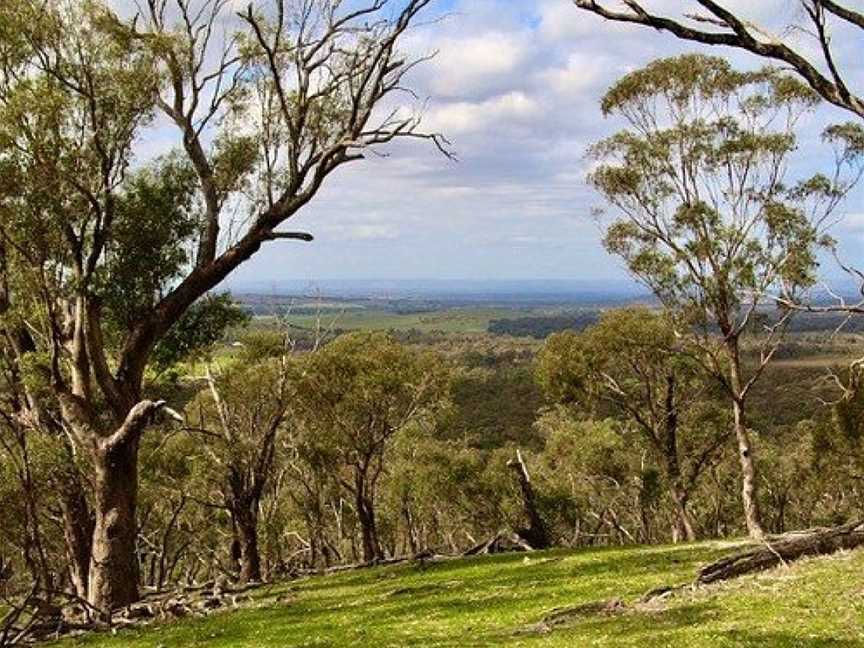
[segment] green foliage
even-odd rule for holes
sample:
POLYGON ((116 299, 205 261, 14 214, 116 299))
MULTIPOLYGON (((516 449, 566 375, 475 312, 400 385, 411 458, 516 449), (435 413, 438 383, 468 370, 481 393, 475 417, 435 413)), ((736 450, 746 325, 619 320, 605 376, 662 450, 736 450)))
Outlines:
POLYGON ((290 351, 285 334, 280 330, 266 330, 247 330, 238 338, 238 342, 242 345, 242 349, 238 356, 238 360, 242 363, 250 363, 270 358, 276 358, 284 355, 290 351))
POLYGON ((177 156, 168 156, 149 167, 139 171, 129 180, 123 193, 118 197, 111 238, 106 253, 106 261, 100 268, 95 288, 101 297, 111 319, 123 334, 152 309, 154 303, 187 268, 191 260, 187 252, 191 239, 197 231, 198 216, 195 210, 196 179, 193 170, 177 156))
POLYGON ((543 415, 537 423, 547 440, 545 457, 550 469, 568 473, 583 483, 590 493, 596 488, 611 487, 617 489, 628 482, 632 474, 632 445, 626 435, 622 435, 619 423, 611 420, 599 421, 574 419, 561 410, 551 410, 543 415))
POLYGON ((238 136, 227 131, 215 142, 214 161, 214 176, 213 181, 217 191, 222 199, 239 190, 243 187, 259 158, 260 152, 255 136, 238 136))
POLYGON ((208 350, 216 343, 222 340, 227 330, 233 327, 245 326, 251 317, 236 304, 228 292, 216 295, 209 295, 193 304, 157 345, 151 357, 157 370, 165 370, 181 361, 208 350))
POLYGON ((820 464, 832 464, 831 469, 855 481, 864 476, 864 389, 860 367, 856 365, 850 369, 850 378, 841 397, 831 406, 829 424, 814 424, 812 438, 820 464))
MULTIPOLYGON (((631 127, 593 146, 590 154, 600 163, 588 179, 623 216, 609 226, 604 241, 608 250, 624 259, 631 272, 647 284, 669 306, 688 309, 703 324, 707 314, 729 323, 724 334, 734 330, 739 310, 774 288, 793 296, 815 282, 816 250, 823 241, 819 227, 849 186, 836 181, 826 183, 821 175, 785 186, 787 160, 796 149, 795 126, 799 117, 817 104, 813 92, 773 67, 751 72, 737 72, 723 59, 695 54, 657 61, 621 79, 603 98, 603 113, 623 116, 631 127)), ((848 164, 855 156, 855 136, 838 126, 825 137, 848 152, 848 164)))
POLYGON ((318 352, 309 355, 295 383, 296 396, 295 407, 307 426, 316 431, 316 438, 323 447, 344 457, 351 463, 381 452, 387 439, 407 425, 421 423, 436 415, 446 403, 450 378, 446 365, 435 354, 415 351, 397 343, 390 336, 380 333, 354 333, 339 337, 318 352))
MULTIPOLYGON (((640 399, 644 398, 643 388, 652 389, 647 383, 665 380, 666 375, 673 375, 682 383, 694 377, 695 368, 680 351, 674 332, 674 324, 667 315, 642 308, 630 308, 605 311, 598 323, 581 333, 563 332, 550 336, 537 358, 537 378, 548 400, 554 403, 578 405, 585 411, 592 411, 602 401, 612 399, 627 400, 626 405, 635 407, 640 399)), ((662 397, 662 385, 655 385, 656 395, 662 397)))
POLYGON ((536 413, 542 403, 542 396, 533 378, 531 366, 526 364, 507 363, 503 366, 487 368, 476 367, 458 372, 454 379, 452 397, 454 407, 442 425, 441 434, 447 438, 458 439, 474 447, 492 449, 511 444, 529 448, 537 448, 542 444, 533 430, 536 413))
MULTIPOLYGON (((458 441, 441 441, 431 438, 417 430, 395 439, 388 489, 391 510, 397 511, 406 506, 417 521, 437 519, 434 532, 444 537, 456 537, 466 533, 475 538, 493 534, 507 523, 508 500, 513 501, 514 484, 509 470, 500 462, 492 461, 488 452, 468 447, 458 441)), ((512 452, 505 453, 512 457, 512 452)))
POLYGON ((754 111, 762 110, 768 105, 779 106, 804 103, 815 106, 819 97, 803 83, 770 67, 750 72, 737 72, 726 59, 698 54, 687 54, 678 57, 658 59, 641 69, 628 74, 615 84, 603 97, 602 106, 604 114, 608 115, 617 111, 640 110, 646 100, 657 98, 682 112, 690 109, 694 101, 728 101, 730 96, 750 86, 762 86, 763 92, 747 97, 747 105, 754 111))
POLYGON ((204 470, 212 470, 223 480, 227 480, 226 466, 239 473, 253 473, 261 456, 272 451, 264 446, 290 427, 286 418, 290 388, 288 380, 292 368, 281 359, 268 359, 247 365, 234 364, 216 373, 212 380, 212 386, 205 387, 187 406, 189 418, 197 428, 206 431, 200 440, 201 447, 206 449, 204 470), (212 466, 205 465, 215 458, 212 466))

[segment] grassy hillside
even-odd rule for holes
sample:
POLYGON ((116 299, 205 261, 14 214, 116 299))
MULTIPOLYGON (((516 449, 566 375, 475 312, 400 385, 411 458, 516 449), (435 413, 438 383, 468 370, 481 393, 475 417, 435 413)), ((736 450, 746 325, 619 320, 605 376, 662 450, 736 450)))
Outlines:
POLYGON ((689 546, 544 552, 530 555, 509 555, 444 562, 423 569, 413 566, 388 567, 306 579, 260 591, 259 607, 180 623, 62 643, 61 647, 86 646, 93 648, 219 647, 348 646, 564 646, 725 646, 864 647, 864 552, 845 553, 826 559, 815 559, 648 605, 636 606, 622 614, 588 614, 569 624, 541 631, 535 627, 552 609, 617 597, 630 604, 651 588, 689 581, 699 565, 729 551, 730 543, 703 543, 689 546))

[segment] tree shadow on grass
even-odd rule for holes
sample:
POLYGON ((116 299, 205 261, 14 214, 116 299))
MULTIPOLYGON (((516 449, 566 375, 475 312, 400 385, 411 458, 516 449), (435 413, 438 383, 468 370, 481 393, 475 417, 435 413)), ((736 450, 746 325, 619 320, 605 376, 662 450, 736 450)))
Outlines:
POLYGON ((748 648, 764 647, 768 646, 780 648, 864 648, 864 640, 820 637, 804 637, 791 633, 775 632, 741 631, 735 630, 723 633, 733 645, 748 648))
POLYGON ((442 628, 433 622, 427 626, 429 645, 494 645, 503 633, 512 640, 512 628, 502 626, 517 617, 534 614, 542 616, 543 608, 564 598, 583 603, 605 595, 606 584, 599 581, 605 574, 623 571, 639 578, 639 582, 613 594, 627 597, 640 594, 658 577, 668 578, 668 565, 689 566, 705 559, 705 548, 680 548, 662 561, 650 553, 612 548, 593 552, 590 559, 562 565, 560 560, 574 556, 573 552, 554 551, 531 554, 527 563, 525 554, 488 557, 441 563, 422 570, 407 565, 360 572, 300 583, 291 589, 298 598, 286 606, 275 603, 263 614, 284 627, 332 633, 332 623, 344 627, 365 627, 373 634, 386 636, 388 628, 400 628, 430 618, 449 620, 463 618, 467 627, 450 643, 441 643, 442 628), (570 584, 566 592, 560 590, 562 580, 570 584))
MULTIPOLYGON (((585 616, 565 625, 550 628, 545 632, 516 631, 508 636, 499 635, 473 645, 517 645, 521 646, 540 645, 549 639, 570 640, 574 647, 592 639, 603 639, 604 645, 651 646, 726 646, 738 648, 864 648, 864 640, 842 638, 802 636, 793 632, 763 630, 710 630, 711 624, 722 611, 716 605, 706 602, 649 612, 630 612, 618 615, 585 616), (708 628, 705 634, 698 633, 700 625, 708 628)), ((458 646, 458 641, 446 646, 458 646)))
POLYGON ((664 567, 671 564, 698 564, 728 553, 728 548, 709 549, 704 546, 680 546, 675 548, 663 547, 665 553, 658 552, 656 547, 646 548, 642 551, 636 546, 622 547, 590 547, 580 550, 556 549, 528 554, 518 553, 462 558, 427 564, 422 567, 412 563, 374 568, 360 568, 355 571, 329 575, 299 582, 298 589, 305 591, 312 591, 337 587, 366 586, 406 577, 459 577, 461 573, 479 569, 496 574, 496 567, 504 572, 503 578, 508 578, 508 570, 520 567, 527 558, 538 569, 547 565, 551 568, 561 560, 576 559, 570 567, 575 575, 590 575, 620 568, 664 571, 664 567), (590 560, 580 561, 583 555, 590 555, 590 560))
MULTIPOLYGON (((672 636, 680 630, 702 624, 707 624, 715 615, 713 606, 705 604, 694 604, 648 614, 642 613, 629 613, 609 615, 584 616, 566 624, 550 628, 545 632, 517 632, 508 637, 499 637, 496 643, 500 645, 511 643, 518 637, 520 645, 529 645, 549 637, 574 635, 607 639, 612 646, 616 640, 625 641, 631 645, 650 646, 674 645, 664 640, 664 636, 672 636)), ((579 639, 574 637, 574 646, 579 644, 579 639)))
MULTIPOLYGON (((380 646, 397 645, 409 630, 422 646, 472 646, 513 644, 516 624, 538 622, 548 607, 568 601, 578 604, 607 596, 632 597, 671 578, 670 566, 679 576, 714 553, 703 547, 681 547, 663 554, 631 548, 590 549, 590 555, 564 550, 495 556, 450 561, 424 566, 409 564, 333 575, 281 584, 267 590, 260 602, 263 607, 215 616, 205 621, 164 628, 158 633, 173 639, 165 645, 179 645, 191 634, 197 638, 196 645, 231 646, 265 637, 278 640, 277 645, 320 645, 315 642, 350 645, 358 635, 367 637, 366 644, 380 646), (629 582, 609 581, 606 575, 627 573, 629 582)), ((686 611, 680 608, 660 614, 640 615, 633 613, 613 618, 582 618, 573 626, 575 633, 587 632, 591 624, 613 624, 605 632, 636 634, 666 615, 665 624, 686 623, 686 611), (637 622, 624 617, 641 617, 637 622)), ((522 636, 516 643, 523 646, 522 636)))

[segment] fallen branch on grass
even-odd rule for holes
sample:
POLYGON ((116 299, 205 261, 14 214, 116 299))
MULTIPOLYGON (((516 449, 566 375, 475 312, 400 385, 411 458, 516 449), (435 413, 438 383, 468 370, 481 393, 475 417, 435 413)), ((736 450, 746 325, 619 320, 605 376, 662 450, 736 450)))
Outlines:
POLYGON ((700 569, 696 579, 696 584, 708 584, 734 578, 751 573, 790 563, 807 556, 829 555, 838 551, 853 549, 864 545, 864 521, 858 521, 837 527, 817 529, 789 534, 768 540, 761 546, 753 547, 712 563, 700 569))

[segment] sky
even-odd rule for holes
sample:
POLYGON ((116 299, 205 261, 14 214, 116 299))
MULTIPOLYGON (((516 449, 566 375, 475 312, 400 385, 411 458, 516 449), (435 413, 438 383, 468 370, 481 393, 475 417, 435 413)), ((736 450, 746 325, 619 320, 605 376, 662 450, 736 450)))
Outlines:
MULTIPOLYGON (((627 277, 618 261, 606 255, 592 210, 603 203, 586 184, 586 147, 621 127, 602 118, 598 102, 605 89, 619 77, 659 57, 699 49, 650 30, 612 24, 576 9, 568 0, 439 0, 423 25, 412 31, 404 45, 408 51, 421 54, 437 51, 437 57, 414 73, 409 83, 425 101, 424 129, 444 133, 451 141, 459 161, 450 161, 424 142, 404 142, 386 149, 387 157, 373 157, 335 172, 317 198, 285 227, 312 232, 317 239, 312 244, 272 242, 233 276, 228 285, 336 279, 499 279, 619 280, 627 277)), ((850 258, 864 251, 864 193, 858 191, 845 206, 846 216, 834 233, 850 258)), ((810 118, 801 133, 802 158, 814 162, 827 152, 817 136, 826 124, 851 118, 837 109, 823 108, 810 118)), ((746 7, 747 15, 771 25, 781 16, 785 23, 795 18, 795 0, 727 0, 726 7, 746 7)), ((713 50, 743 67, 759 65, 755 58, 728 50, 713 50)), ((781 32, 807 52, 813 47, 802 34, 788 30, 781 32)), ((680 0, 655 0, 652 6, 679 7, 690 3, 680 0)))

